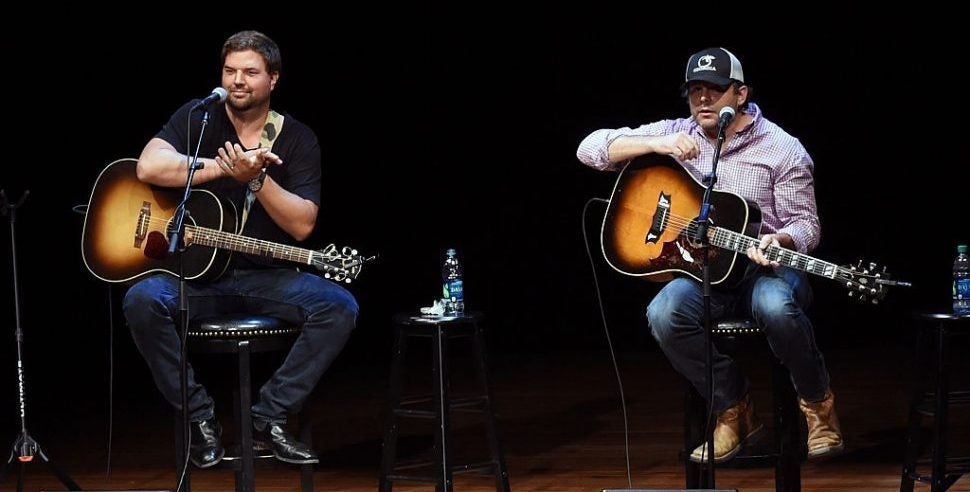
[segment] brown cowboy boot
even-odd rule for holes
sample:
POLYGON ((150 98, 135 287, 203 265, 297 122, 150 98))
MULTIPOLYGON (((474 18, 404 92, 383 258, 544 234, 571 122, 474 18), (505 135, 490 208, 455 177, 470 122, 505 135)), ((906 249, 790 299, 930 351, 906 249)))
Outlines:
MULTIPOLYGON (((718 416, 716 426, 714 430, 714 463, 720 463, 732 459, 746 443, 752 441, 763 428, 763 424, 759 421, 755 413, 753 403, 747 394, 738 403, 726 410, 718 416)), ((706 442, 693 450, 690 456, 690 460, 697 463, 706 462, 711 454, 705 452, 706 442)))
POLYGON ((808 458, 813 459, 836 454, 845 449, 839 422, 834 406, 834 394, 828 389, 823 400, 816 402, 808 402, 799 397, 799 404, 801 411, 805 414, 808 431, 807 445, 808 449, 808 458))

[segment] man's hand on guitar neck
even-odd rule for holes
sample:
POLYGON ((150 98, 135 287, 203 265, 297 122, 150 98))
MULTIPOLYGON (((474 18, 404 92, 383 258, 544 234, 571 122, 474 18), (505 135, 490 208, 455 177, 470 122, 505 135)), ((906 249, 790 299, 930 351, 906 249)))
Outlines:
POLYGON ((750 247, 746 252, 749 259, 759 265, 777 267, 781 264, 776 261, 769 260, 766 256, 767 251, 770 246, 787 248, 791 249, 794 245, 793 239, 787 234, 767 234, 761 237, 758 247, 750 247))

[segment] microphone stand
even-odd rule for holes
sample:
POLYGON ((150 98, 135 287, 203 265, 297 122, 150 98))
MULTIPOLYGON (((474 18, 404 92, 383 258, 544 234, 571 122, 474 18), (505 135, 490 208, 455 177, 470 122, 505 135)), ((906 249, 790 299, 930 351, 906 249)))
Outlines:
MULTIPOLYGON (((192 190, 192 184, 196 170, 204 168, 204 163, 198 160, 198 155, 209 118, 209 111, 203 106, 204 110, 198 139, 194 153, 187 149, 187 156, 191 154, 191 159, 187 171, 187 178, 181 202, 176 209, 174 220, 169 239, 169 255, 179 254, 179 311, 181 347, 180 360, 181 409, 182 427, 182 440, 179 454, 182 470, 177 472, 178 479, 176 491, 190 492, 191 488, 188 473, 188 457, 191 445, 190 424, 188 410, 187 379, 188 369, 187 365, 188 310, 187 298, 185 292, 184 259, 182 255, 184 251, 184 221, 187 213, 186 206, 192 190)), ((191 129, 191 110, 188 117, 187 132, 191 129)))
POLYGON ((713 157, 709 183, 703 195, 698 222, 696 241, 704 253, 700 255, 702 268, 703 318, 706 348, 707 392, 708 411, 705 429, 706 447, 706 456, 703 456, 701 466, 705 465, 703 458, 706 458, 706 484, 701 486, 715 488, 714 443, 713 407, 714 389, 713 344, 713 318, 711 314, 711 284, 709 266, 709 254, 710 248, 708 236, 708 221, 712 206, 710 202, 711 192, 717 182, 717 167, 721 150, 725 137, 725 128, 730 120, 719 117, 718 132, 713 157))
POLYGON ((29 435, 26 424, 26 408, 23 355, 23 332, 20 319, 20 303, 17 264, 15 232, 16 211, 23 203, 30 193, 27 189, 15 203, 9 202, 4 190, 0 190, 0 211, 4 215, 9 215, 11 239, 11 250, 14 300, 15 306, 15 335, 17 347, 17 357, 19 400, 19 413, 21 424, 20 434, 12 445, 11 453, 4 467, 0 472, 0 482, 16 456, 20 464, 18 471, 17 492, 23 491, 26 464, 32 462, 36 454, 50 469, 62 484, 69 490, 82 490, 79 486, 51 460, 46 455, 39 444, 29 435))

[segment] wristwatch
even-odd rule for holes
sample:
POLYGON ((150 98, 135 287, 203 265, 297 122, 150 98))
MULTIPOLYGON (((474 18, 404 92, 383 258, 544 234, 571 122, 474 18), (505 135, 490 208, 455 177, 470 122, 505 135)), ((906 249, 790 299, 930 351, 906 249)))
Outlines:
POLYGON ((260 171, 259 175, 248 182, 248 187, 251 192, 258 192, 262 187, 267 174, 265 167, 260 171))

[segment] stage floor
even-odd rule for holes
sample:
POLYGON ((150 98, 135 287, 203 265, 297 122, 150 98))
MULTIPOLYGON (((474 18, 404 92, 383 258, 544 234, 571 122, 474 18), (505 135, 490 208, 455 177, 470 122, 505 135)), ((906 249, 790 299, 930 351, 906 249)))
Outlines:
MULTIPOLYGON (((628 487, 624 446, 624 424, 609 352, 601 348, 580 349, 553 349, 540 354, 493 351, 490 355, 500 430, 513 491, 588 491, 628 487)), ((829 349, 826 354, 848 450, 842 455, 821 463, 807 462, 801 466, 802 491, 877 491, 898 490, 910 388, 911 351, 908 346, 829 349)), ((74 404, 43 412, 32 435, 67 473, 86 490, 175 489, 172 417, 153 390, 116 387, 110 474, 107 469, 108 415, 100 405, 74 404)), ((342 360, 321 383, 305 409, 314 422, 314 443, 322 458, 314 477, 317 491, 372 491, 377 489, 387 372, 377 355, 357 361, 342 360)), ((683 384, 656 349, 626 349, 618 356, 628 405, 630 460, 633 489, 684 488, 683 467, 678 461, 682 432, 683 384)), ((772 468, 736 469, 723 466, 717 470, 717 487, 750 491, 774 491, 772 468)), ((274 492, 299 490, 299 468, 271 460, 257 463, 256 490, 274 492)), ((452 424, 461 455, 485 453, 483 428, 473 417, 456 417, 452 424)), ((764 420, 769 421, 768 363, 748 361, 743 365, 753 381, 753 396, 764 420)), ((233 474, 228 468, 192 471, 193 491, 224 491, 233 489, 233 474)), ((402 427, 401 454, 419 454, 428 448, 430 426, 402 427)), ((65 490, 41 463, 28 464, 25 490, 65 490)), ((950 443, 965 453, 970 445, 970 411, 954 412, 950 443)), ((457 476, 455 490, 494 491, 491 477, 457 476)), ((413 375, 431 371, 421 349, 414 350, 409 370, 413 375)), ((459 392, 468 375, 456 367, 453 391, 459 392)), ((432 490, 428 485, 396 484, 395 490, 432 490)), ((216 394, 220 414, 228 411, 228 394, 216 394)), ((970 491, 970 478, 964 478, 950 488, 954 491, 970 491)), ((14 477, 8 475, 0 485, 1 490, 15 490, 14 477)), ((460 347, 451 354, 460 365, 463 353, 460 347)))

